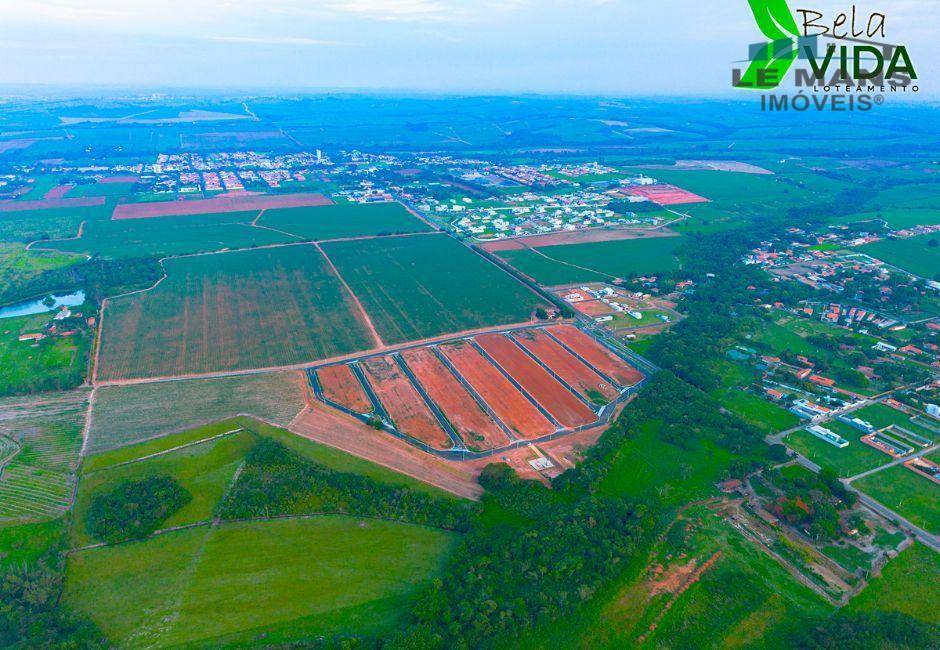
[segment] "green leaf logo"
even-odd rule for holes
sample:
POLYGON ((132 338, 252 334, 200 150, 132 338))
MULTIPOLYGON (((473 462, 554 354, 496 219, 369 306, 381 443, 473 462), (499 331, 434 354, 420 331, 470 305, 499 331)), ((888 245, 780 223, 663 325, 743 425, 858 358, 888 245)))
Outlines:
POLYGON ((785 0, 748 0, 751 9, 758 27, 768 41, 761 48, 751 53, 750 64, 739 82, 740 87, 764 90, 776 88, 782 82, 797 56, 796 43, 799 33, 795 19, 785 0))

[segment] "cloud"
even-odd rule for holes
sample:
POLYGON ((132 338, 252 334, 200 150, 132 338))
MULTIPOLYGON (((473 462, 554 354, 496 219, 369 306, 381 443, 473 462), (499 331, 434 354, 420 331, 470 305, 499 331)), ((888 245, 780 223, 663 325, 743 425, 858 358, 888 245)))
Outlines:
POLYGON ((341 46, 350 45, 346 42, 316 39, 301 37, 263 37, 241 36, 213 36, 209 40, 216 42, 239 44, 302 46, 341 46))

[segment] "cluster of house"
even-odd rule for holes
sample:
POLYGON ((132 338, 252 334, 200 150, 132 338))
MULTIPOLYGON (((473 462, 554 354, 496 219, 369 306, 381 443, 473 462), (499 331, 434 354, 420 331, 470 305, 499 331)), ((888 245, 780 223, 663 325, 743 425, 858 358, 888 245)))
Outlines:
MULTIPOLYGON (((75 322, 69 319, 79 319, 83 318, 82 312, 73 312, 67 307, 63 306, 60 310, 57 311, 51 320, 42 327, 40 331, 23 333, 18 336, 18 341, 36 344, 44 339, 48 337, 67 337, 76 335, 79 331, 71 324, 75 322)), ((87 323, 90 327, 94 327, 95 319, 93 316, 87 319, 87 323)))

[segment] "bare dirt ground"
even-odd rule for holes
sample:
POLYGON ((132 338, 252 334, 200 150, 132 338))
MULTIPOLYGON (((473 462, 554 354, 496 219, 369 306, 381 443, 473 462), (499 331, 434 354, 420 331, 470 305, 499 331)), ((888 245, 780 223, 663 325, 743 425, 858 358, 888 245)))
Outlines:
MULTIPOLYGON (((316 206, 333 204, 331 200, 319 193, 302 193, 282 195, 255 195, 244 193, 237 195, 198 200, 182 200, 141 203, 120 204, 115 209, 111 219, 128 219, 230 212, 283 208, 316 206)), ((101 204, 105 200, 101 197, 101 204)))
POLYGON ((484 492, 475 480, 486 463, 470 463, 443 460, 421 451, 405 442, 395 438, 384 432, 373 429, 353 418, 319 403, 313 403, 290 424, 290 431, 307 438, 334 447, 465 498, 476 499, 484 492))
POLYGON ((58 208, 70 208, 99 206, 105 204, 105 197, 78 197, 76 198, 57 198, 17 201, 11 200, 4 200, 0 201, 0 212, 32 210, 58 208))
POLYGON ((480 244, 480 246, 490 252, 509 250, 520 250, 532 247, 547 247, 561 245, 607 241, 678 236, 678 233, 664 229, 614 228, 590 228, 573 231, 569 231, 516 238, 509 238, 487 243, 480 244))

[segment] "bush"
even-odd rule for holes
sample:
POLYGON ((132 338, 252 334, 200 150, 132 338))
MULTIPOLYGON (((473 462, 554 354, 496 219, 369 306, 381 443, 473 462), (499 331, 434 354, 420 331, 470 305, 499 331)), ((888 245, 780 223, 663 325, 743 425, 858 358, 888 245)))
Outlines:
POLYGON ((192 496, 170 476, 155 476, 135 481, 125 481, 106 494, 97 496, 92 502, 87 519, 87 529, 90 534, 101 541, 112 543, 129 539, 141 539, 151 534, 170 516, 191 500, 192 496))

